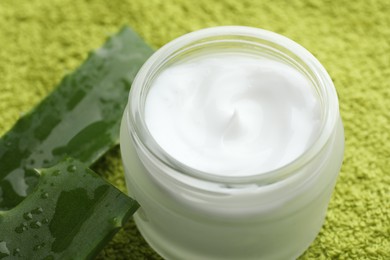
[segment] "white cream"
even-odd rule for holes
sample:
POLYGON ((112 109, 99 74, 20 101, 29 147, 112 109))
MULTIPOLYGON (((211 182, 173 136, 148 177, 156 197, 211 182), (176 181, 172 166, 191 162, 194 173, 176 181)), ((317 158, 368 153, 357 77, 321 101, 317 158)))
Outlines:
POLYGON ((241 176, 252 175, 269 171, 287 164, 297 158, 313 143, 319 132, 321 118, 320 105, 314 89, 309 80, 298 71, 288 65, 267 58, 236 53, 227 53, 223 54, 203 55, 170 66, 155 79, 147 96, 145 108, 145 120, 150 133, 162 149, 178 161, 192 168, 217 175, 230 176, 241 176))

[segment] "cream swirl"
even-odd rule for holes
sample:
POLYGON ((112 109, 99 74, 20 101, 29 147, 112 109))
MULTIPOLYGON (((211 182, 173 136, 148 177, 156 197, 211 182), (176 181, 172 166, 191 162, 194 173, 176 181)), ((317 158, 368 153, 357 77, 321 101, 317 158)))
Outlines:
POLYGON ((226 54, 203 55, 170 66, 159 74, 152 84, 146 99, 145 110, 145 120, 150 133, 163 150, 182 163, 196 169, 218 175, 235 176, 253 175, 275 169, 287 164, 298 157, 311 145, 318 134, 321 119, 320 106, 316 93, 309 80, 294 68, 283 63, 265 58, 236 53, 224 53, 226 54))

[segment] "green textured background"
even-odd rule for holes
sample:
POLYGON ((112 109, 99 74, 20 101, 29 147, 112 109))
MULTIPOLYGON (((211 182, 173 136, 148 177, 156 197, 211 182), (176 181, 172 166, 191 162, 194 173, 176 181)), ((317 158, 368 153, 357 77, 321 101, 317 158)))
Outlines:
MULTIPOLYGON (((6 132, 22 113, 26 112, 38 102, 59 82, 63 75, 73 70, 85 59, 89 50, 99 47, 107 36, 115 32, 123 25, 128 25, 138 32, 146 41, 156 48, 183 34, 200 28, 221 25, 244 25, 258 27, 278 32, 298 42, 314 54, 327 69, 334 81, 339 95, 341 115, 344 122, 346 138, 345 160, 330 204, 326 222, 320 234, 301 259, 390 259, 390 42, 390 1, 307 1, 303 0, 283 1, 279 0, 269 1, 230 0, 220 1, 201 0, 193 1, 153 0, 102 0, 96 1, 78 0, 0 0, 0 135, 6 132)), ((131 221, 99 255, 98 259, 159 259, 140 236, 131 221)), ((114 184, 124 190, 119 150, 115 148, 94 167, 114 184)))

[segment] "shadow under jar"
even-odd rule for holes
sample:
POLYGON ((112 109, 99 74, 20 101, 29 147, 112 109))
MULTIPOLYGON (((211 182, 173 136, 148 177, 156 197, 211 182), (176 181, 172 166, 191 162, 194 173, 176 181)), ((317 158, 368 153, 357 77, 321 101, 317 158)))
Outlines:
POLYGON ((135 79, 130 93, 128 105, 124 113, 121 128, 120 141, 126 181, 129 195, 138 201, 141 207, 135 215, 136 224, 145 239, 165 259, 241 259, 295 259, 306 250, 318 234, 324 221, 328 204, 342 163, 344 148, 344 133, 339 112, 337 95, 333 84, 326 71, 313 55, 301 46, 285 37, 271 32, 255 28, 235 26, 227 26, 200 30, 178 38, 159 49, 143 66, 135 79), (167 69, 187 61, 210 55, 228 56, 233 53, 282 64, 299 73, 308 83, 318 102, 319 109, 318 128, 312 142, 297 156, 290 161, 263 171, 240 171, 227 174, 206 171, 184 162, 166 151, 153 136, 145 120, 145 106, 149 93, 159 76, 167 69))

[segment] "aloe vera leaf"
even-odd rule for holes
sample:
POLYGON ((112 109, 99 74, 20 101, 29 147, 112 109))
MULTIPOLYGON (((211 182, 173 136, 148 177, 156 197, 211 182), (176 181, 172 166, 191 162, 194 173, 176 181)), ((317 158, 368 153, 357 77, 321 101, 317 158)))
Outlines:
POLYGON ((66 158, 50 168, 39 170, 40 176, 39 181, 31 194, 19 204, 11 210, 0 212, 0 259, 7 257, 25 259, 89 259, 94 257, 105 243, 109 241, 122 225, 135 212, 139 206, 136 202, 128 197, 91 170, 85 167, 84 164, 70 158, 66 158))
POLYGON ((89 165, 94 162, 109 149, 118 143, 119 127, 122 113, 125 107, 130 86, 139 68, 152 53, 152 49, 144 43, 142 39, 129 29, 125 27, 119 33, 108 40, 103 47, 91 53, 83 65, 73 73, 65 77, 56 89, 31 111, 17 121, 11 130, 0 139, 0 211, 12 208, 22 201, 32 190, 38 181, 38 177, 33 168, 43 168, 51 166, 66 156, 73 157, 89 165))

